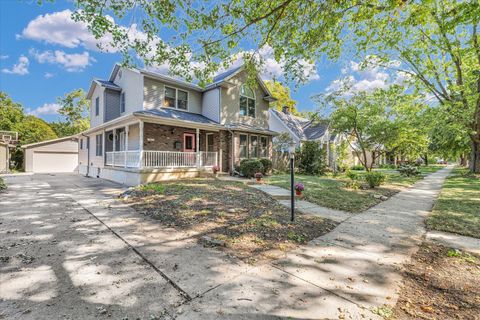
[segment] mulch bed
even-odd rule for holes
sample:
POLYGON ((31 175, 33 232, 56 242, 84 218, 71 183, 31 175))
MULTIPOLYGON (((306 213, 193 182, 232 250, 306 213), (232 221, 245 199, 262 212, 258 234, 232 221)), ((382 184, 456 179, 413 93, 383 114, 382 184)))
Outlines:
POLYGON ((400 297, 394 310, 394 319, 480 319, 480 258, 438 245, 425 242, 417 253, 413 256, 410 264, 405 266, 404 277, 404 287, 400 293, 400 297))
POLYGON ((130 204, 140 213, 151 217, 157 220, 163 225, 185 231, 194 231, 199 241, 207 245, 215 246, 228 253, 250 263, 277 258, 283 253, 322 235, 332 230, 338 224, 329 220, 307 215, 298 214, 295 222, 291 224, 289 210, 261 191, 249 187, 240 182, 224 181, 209 179, 194 179, 157 183, 138 187, 122 195, 125 202, 130 204))

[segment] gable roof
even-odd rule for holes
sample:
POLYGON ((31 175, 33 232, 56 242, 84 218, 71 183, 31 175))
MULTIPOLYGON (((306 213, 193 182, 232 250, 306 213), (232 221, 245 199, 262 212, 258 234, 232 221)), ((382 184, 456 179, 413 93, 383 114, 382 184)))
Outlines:
POLYGON ((271 109, 268 111, 272 114, 284 124, 284 126, 288 128, 290 132, 294 134, 298 139, 303 140, 316 140, 322 138, 326 132, 328 128, 328 124, 322 123, 316 123, 310 120, 290 114, 291 113, 287 114, 274 109, 271 109))
POLYGON ((72 136, 74 135, 70 136, 67 136, 59 138, 48 140, 43 141, 29 144, 23 145, 22 144, 21 148, 26 149, 24 148, 34 147, 42 145, 47 145, 49 144, 61 142, 69 140, 72 141, 78 141, 77 136, 72 136))
POLYGON ((99 85, 106 88, 118 91, 120 91, 123 89, 122 88, 111 81, 98 79, 94 79, 91 84, 88 92, 86 98, 89 99, 90 99, 93 94, 96 85, 99 85))

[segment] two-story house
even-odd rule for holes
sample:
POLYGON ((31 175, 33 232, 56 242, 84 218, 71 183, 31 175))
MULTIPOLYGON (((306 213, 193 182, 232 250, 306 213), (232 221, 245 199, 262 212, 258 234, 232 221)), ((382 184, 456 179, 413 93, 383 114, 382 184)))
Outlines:
POLYGON ((242 158, 270 158, 272 150, 272 136, 277 134, 269 129, 269 102, 274 100, 261 79, 257 75, 257 85, 251 87, 246 84, 246 71, 241 67, 230 70, 215 77, 210 85, 203 87, 149 71, 126 68, 116 64, 108 80, 93 80, 86 97, 91 101, 90 116, 91 129, 79 134, 79 173, 94 177, 98 177, 130 185, 134 185, 154 181, 198 176, 205 172, 211 172, 212 166, 217 165, 221 172, 231 172, 242 158))

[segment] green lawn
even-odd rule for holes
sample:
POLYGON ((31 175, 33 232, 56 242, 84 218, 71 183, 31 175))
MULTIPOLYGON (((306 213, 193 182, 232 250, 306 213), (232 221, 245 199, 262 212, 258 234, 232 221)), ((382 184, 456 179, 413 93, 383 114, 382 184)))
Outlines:
MULTIPOLYGON (((312 176, 296 174, 296 182, 302 182, 305 186, 305 190, 303 194, 304 199, 322 206, 350 212, 361 212, 382 201, 373 196, 378 195, 390 196, 397 192, 403 187, 407 187, 413 184, 427 174, 443 168, 443 166, 430 166, 421 168, 422 176, 414 177, 403 177, 397 171, 389 169, 377 169, 387 174, 387 180, 386 184, 379 188, 371 189, 362 189, 354 190, 345 186, 349 179, 342 175, 337 177, 325 176, 312 176)), ((266 179, 267 183, 289 189, 290 183, 290 178, 289 174, 272 175, 266 179)), ((360 175, 363 171, 358 171, 360 175)))
POLYGON ((432 214, 427 220, 427 224, 428 228, 441 231, 445 231, 473 237, 480 238, 480 177, 467 174, 469 170, 458 168, 457 167, 447 179, 444 185, 440 195, 434 207, 432 214))

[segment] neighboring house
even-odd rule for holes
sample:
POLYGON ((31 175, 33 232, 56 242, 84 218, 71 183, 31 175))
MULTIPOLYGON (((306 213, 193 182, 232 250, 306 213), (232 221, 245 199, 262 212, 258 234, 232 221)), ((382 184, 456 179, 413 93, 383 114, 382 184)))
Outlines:
POLYGON ((21 146, 24 150, 24 168, 25 172, 42 173, 61 173, 78 172, 78 138, 70 136, 21 146))
POLYGON ((130 185, 182 177, 195 177, 211 170, 212 166, 218 165, 222 172, 232 172, 242 159, 249 158, 271 157, 272 138, 276 133, 269 129, 269 102, 274 100, 261 79, 257 75, 257 85, 251 88, 245 84, 247 73, 242 67, 233 69, 214 77, 213 83, 204 88, 191 83, 148 71, 126 68, 116 64, 108 80, 93 80, 87 95, 91 102, 90 115, 91 128, 79 135, 79 172, 86 175, 103 178, 130 185))
POLYGON ((334 162, 334 150, 333 145, 337 142, 338 138, 337 136, 331 134, 328 124, 315 122, 301 117, 296 116, 289 112, 288 107, 283 107, 282 111, 271 109, 269 110, 270 116, 269 122, 271 130, 281 133, 285 133, 289 134, 290 138, 296 143, 297 147, 301 146, 302 142, 307 141, 317 141, 321 147, 326 153, 327 165, 333 168, 334 162))
MULTIPOLYGON (((326 153, 327 165, 332 168, 338 167, 336 149, 349 137, 341 134, 333 134, 330 129, 328 124, 313 121, 294 115, 290 113, 288 107, 283 107, 282 111, 271 109, 269 110, 270 116, 269 122, 271 130, 281 133, 287 133, 299 148, 304 141, 317 141, 322 149, 324 149, 326 153)), ((353 147, 356 143, 348 143, 347 156, 345 160, 348 165, 359 165, 360 161, 353 147)), ((371 163, 372 155, 369 151, 367 155, 367 163, 371 163)), ((381 157, 376 161, 380 164, 385 163, 385 157, 381 157)))
POLYGON ((6 173, 7 171, 7 167, 9 162, 8 155, 8 147, 9 147, 6 143, 2 142, 0 142, 0 173, 6 173))

